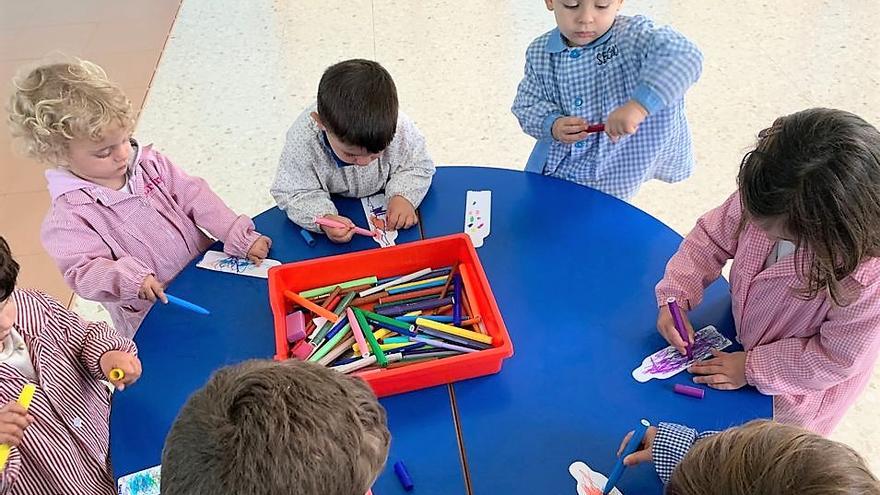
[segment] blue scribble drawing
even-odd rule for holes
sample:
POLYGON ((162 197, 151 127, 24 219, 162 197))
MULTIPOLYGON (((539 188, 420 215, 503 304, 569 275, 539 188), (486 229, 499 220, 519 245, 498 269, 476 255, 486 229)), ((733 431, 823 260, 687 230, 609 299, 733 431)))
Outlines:
POLYGON ((151 468, 121 477, 118 482, 118 487, 119 495, 160 495, 160 478, 161 480, 160 466, 156 466, 151 468))
POLYGON ((249 269, 256 267, 256 265, 247 259, 230 256, 223 259, 218 260, 215 264, 216 267, 222 269, 229 269, 233 270, 237 273, 243 273, 249 269))

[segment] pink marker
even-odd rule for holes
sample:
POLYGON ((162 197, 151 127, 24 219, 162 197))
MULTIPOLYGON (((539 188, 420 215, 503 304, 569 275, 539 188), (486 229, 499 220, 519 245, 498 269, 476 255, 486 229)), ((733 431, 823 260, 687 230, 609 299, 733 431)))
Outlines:
POLYGON ((667 300, 667 305, 673 319, 674 325, 680 336, 685 344, 687 358, 692 360, 693 354, 692 347, 689 341, 687 329, 683 321, 679 307, 674 297, 669 297, 667 300))
POLYGON ((355 315, 350 307, 345 309, 348 317, 348 322, 351 327, 352 333, 358 346, 358 350, 363 358, 369 356, 370 350, 365 340, 364 331, 369 331, 369 329, 363 329, 361 328, 355 315))
MULTIPOLYGON (((321 217, 315 219, 315 224, 321 225, 333 228, 348 228, 348 226, 341 222, 327 218, 321 217)), ((355 226, 354 229, 355 233, 366 236, 373 237, 377 236, 378 232, 371 231, 360 227, 355 226)))

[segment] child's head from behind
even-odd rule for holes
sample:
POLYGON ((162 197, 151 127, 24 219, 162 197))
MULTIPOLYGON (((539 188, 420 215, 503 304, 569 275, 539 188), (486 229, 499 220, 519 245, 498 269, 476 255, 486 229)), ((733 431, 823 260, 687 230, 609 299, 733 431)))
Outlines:
POLYGON ((317 112, 311 115, 325 132, 334 151, 343 161, 359 165, 367 165, 380 156, 383 150, 391 143, 396 131, 398 115, 398 99, 395 85, 389 73, 377 62, 359 59, 354 59, 338 63, 326 69, 319 83, 317 101, 317 112))
POLYGON ((9 246, 4 238, 0 235, 0 341, 4 340, 11 330, 17 318, 17 309, 15 303, 10 297, 15 289, 19 269, 19 265, 13 258, 9 246))
POLYGON ((788 240, 796 244, 798 251, 796 261, 805 280, 801 295, 810 299, 826 288, 838 304, 846 304, 847 295, 838 282, 853 272, 866 257, 880 255, 880 132, 858 116, 841 110, 814 108, 778 118, 771 127, 761 131, 756 148, 745 156, 740 167, 738 185, 746 218, 767 232, 771 238, 788 240), (814 255, 808 258, 802 255, 800 248, 806 248, 814 255))
POLYGON ((31 157, 48 164, 65 166, 84 179, 99 183, 113 181, 126 173, 123 167, 130 157, 131 149, 128 139, 134 123, 134 114, 129 99, 98 65, 82 60, 42 65, 13 81, 14 90, 9 102, 9 123, 13 136, 19 139, 25 152, 31 157))
POLYGON ((762 494, 787 495, 880 495, 880 483, 871 473, 860 456, 849 447, 798 427, 758 419, 738 428, 732 428, 697 442, 675 469, 666 488, 665 495, 749 495, 762 494))
POLYGON ((547 9, 553 11, 560 32, 571 46, 584 46, 599 38, 607 32, 613 24, 616 16, 623 4, 623 0, 545 0, 547 9))
POLYGON ((364 382, 316 364, 297 360, 282 361, 252 360, 217 371, 205 386, 191 396, 181 410, 167 437, 162 458, 161 492, 165 495, 204 495, 318 493, 332 495, 358 495, 366 492, 384 465, 390 441, 384 409, 364 382))

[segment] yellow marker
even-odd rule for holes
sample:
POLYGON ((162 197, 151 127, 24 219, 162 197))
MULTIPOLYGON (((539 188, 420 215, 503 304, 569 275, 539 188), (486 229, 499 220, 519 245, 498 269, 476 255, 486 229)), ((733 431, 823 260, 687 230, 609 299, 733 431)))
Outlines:
MULTIPOLYGON (((23 407, 26 411, 28 409, 36 389, 35 385, 29 383, 24 385, 17 401, 19 405, 23 407)), ((0 473, 4 470, 6 466, 10 452, 11 447, 5 443, 0 446, 0 473)))
POLYGON ((492 344, 492 337, 490 336, 446 324, 423 318, 416 318, 416 325, 458 336, 486 344, 492 344))
MULTIPOLYGON (((374 332, 373 331, 373 335, 377 340, 389 336, 397 334, 387 329, 380 329, 374 332)), ((359 353, 359 347, 356 343, 351 347, 355 353, 359 353)))
POLYGON ((118 368, 114 368, 110 370, 109 375, 109 379, 112 381, 119 381, 123 379, 124 379, 125 375, 124 371, 118 368))

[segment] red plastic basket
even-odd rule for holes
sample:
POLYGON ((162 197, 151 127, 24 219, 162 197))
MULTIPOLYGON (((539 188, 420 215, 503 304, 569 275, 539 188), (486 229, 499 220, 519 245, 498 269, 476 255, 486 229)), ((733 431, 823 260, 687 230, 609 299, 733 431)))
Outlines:
POLYGON ((485 350, 396 368, 369 370, 356 374, 369 383, 378 397, 386 396, 499 372, 504 359, 513 355, 513 347, 480 261, 469 237, 464 234, 457 234, 380 249, 376 249, 310 260, 273 267, 269 272, 269 299, 274 318, 276 350, 275 360, 289 359, 289 345, 286 338, 285 318, 294 307, 282 293, 286 290, 297 292, 374 275, 380 278, 407 274, 427 267, 438 268, 458 263, 467 267, 461 274, 469 278, 465 281, 470 291, 470 297, 488 334, 493 337, 493 348, 485 350))

